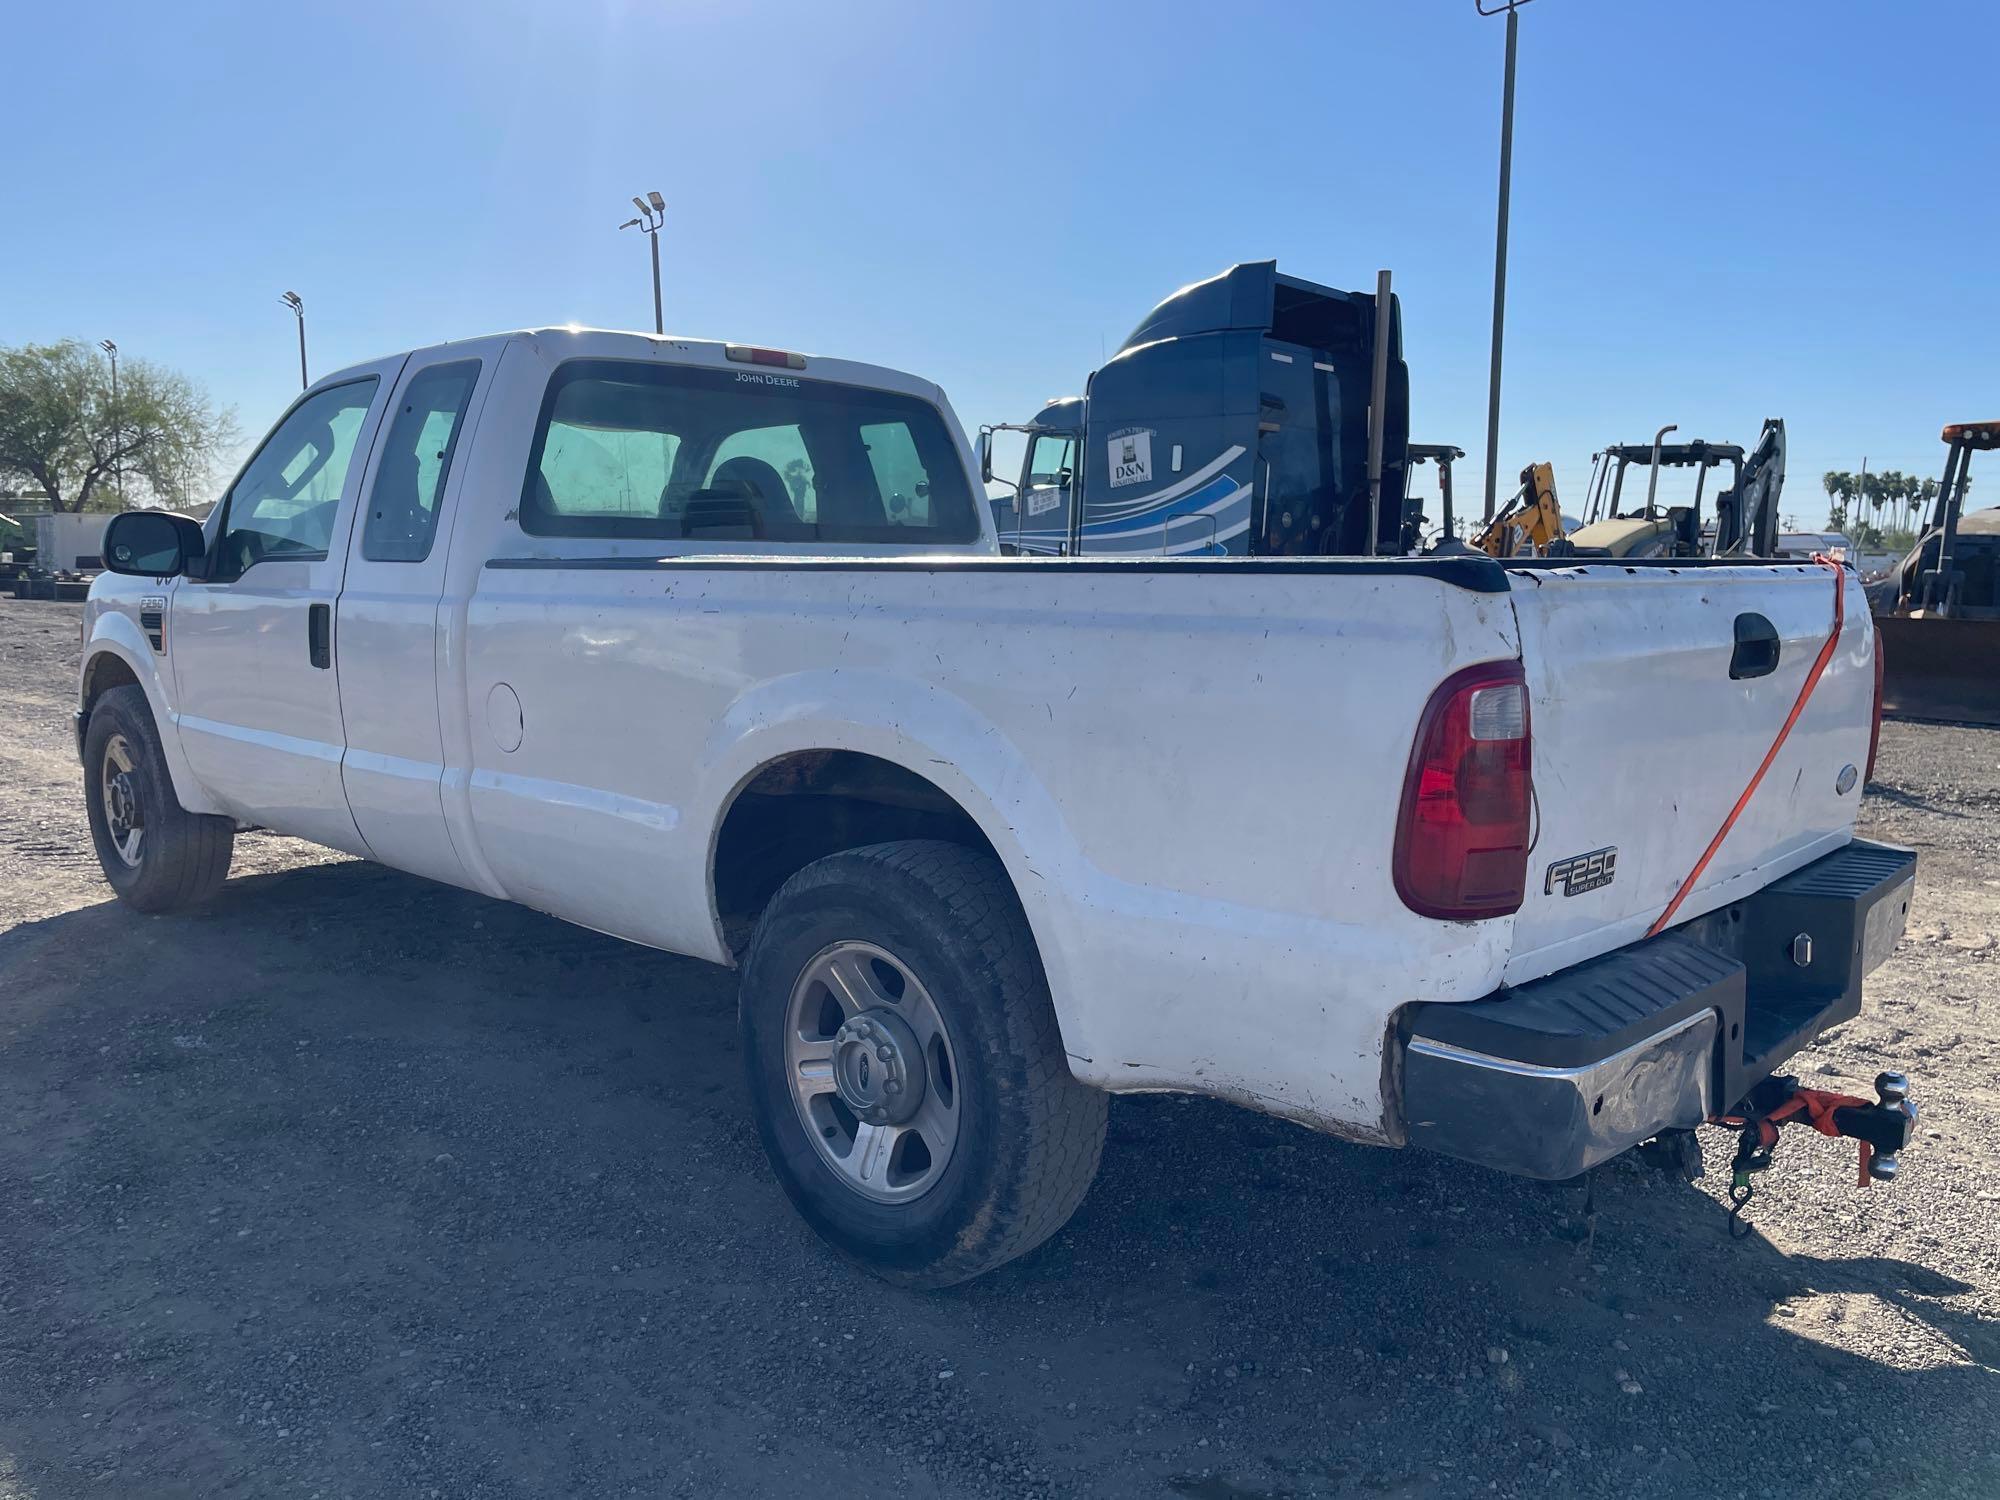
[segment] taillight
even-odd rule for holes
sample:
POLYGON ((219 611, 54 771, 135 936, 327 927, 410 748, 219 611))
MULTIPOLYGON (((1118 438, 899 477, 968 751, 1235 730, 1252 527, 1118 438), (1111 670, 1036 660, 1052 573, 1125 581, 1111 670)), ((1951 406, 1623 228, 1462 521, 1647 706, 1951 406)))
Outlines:
POLYGON ((1873 632, 1874 683, 1871 730, 1863 784, 1863 790, 1873 778, 1876 765, 1883 712, 1884 693, 1885 644, 1878 630, 1873 632))
POLYGON ((1470 666, 1447 679, 1432 696, 1420 721, 1402 796, 1393 864, 1395 887, 1404 904, 1422 916, 1470 921, 1506 915, 1518 910, 1525 893, 1532 801, 1530 731, 1525 677, 1518 660, 1470 666))

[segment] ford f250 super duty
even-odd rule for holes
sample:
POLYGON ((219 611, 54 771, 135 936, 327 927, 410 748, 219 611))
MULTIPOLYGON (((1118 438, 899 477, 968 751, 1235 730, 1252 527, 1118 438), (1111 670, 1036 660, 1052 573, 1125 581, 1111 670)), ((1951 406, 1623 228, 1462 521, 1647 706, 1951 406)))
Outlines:
MULTIPOLYGON (((658 948, 738 967, 749 1093, 776 1177, 825 1239, 893 1281, 941 1286, 1018 1256, 1064 1224, 1095 1173, 1111 1091, 1212 1094, 1360 1142, 1424 1148, 1550 1180, 1713 1118, 1768 1128, 1775 1069, 1861 1005, 1861 984, 1904 928, 1915 856, 1852 837, 1873 740, 1874 637, 1857 583, 1819 563, 1503 564, 1486 557, 1003 558, 964 435, 935 385, 884 369, 781 351, 606 332, 543 329, 404 353, 320 379, 277 422, 204 524, 154 511, 116 517, 87 610, 77 729, 91 830, 110 885, 141 911, 183 909, 217 891, 239 828, 267 827, 658 948)), ((1876 1119, 1877 1176, 1889 1176, 1901 1138, 1876 1119)))

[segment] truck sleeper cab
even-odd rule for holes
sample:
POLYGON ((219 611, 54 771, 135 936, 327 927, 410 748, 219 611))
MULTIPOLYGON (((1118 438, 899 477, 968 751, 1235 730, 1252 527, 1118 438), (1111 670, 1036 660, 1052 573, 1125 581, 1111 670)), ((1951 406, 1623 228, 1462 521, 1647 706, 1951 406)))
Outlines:
MULTIPOLYGON (((1029 438, 1016 493, 994 503, 997 534, 1014 551, 1041 555, 1283 556, 1399 553, 1400 510, 1386 505, 1375 550, 1367 542, 1367 423, 1375 334, 1374 294, 1344 292, 1279 273, 1274 262, 1257 261, 1180 289, 1153 309, 1088 383, 1086 395, 1051 402, 1024 428, 1029 438)), ((1400 306, 1392 308, 1383 494, 1404 493, 1408 443, 1408 371, 1401 354, 1400 306)))
POLYGON ((658 948, 740 968, 745 1074, 766 1154, 799 1212, 839 1251, 907 1286, 957 1282, 1034 1248, 1076 1209, 1096 1169, 1111 1090, 1201 1091, 1370 1144, 1420 1143, 1533 1175, 1563 1176, 1658 1131, 1693 1125, 1859 1003, 1859 980, 1901 932, 1911 858, 1851 841, 1874 682, 1866 610, 1829 611, 1854 585, 1812 564, 1506 567, 1484 557, 1003 558, 974 486, 972 455, 935 386, 888 370, 778 351, 590 331, 546 330, 449 344, 340 371, 302 395, 244 467, 205 526, 152 511, 118 517, 88 609, 77 727, 93 841, 113 889, 145 911, 197 905, 226 875, 234 830, 256 823, 658 948), (1784 722, 1817 656, 1823 673, 1769 768, 1788 796, 1752 798, 1665 932, 1648 933, 1784 722), (1675 782, 1681 817, 1619 790, 1675 782), (1769 628, 1744 660, 1733 622, 1752 613, 1769 628), (1629 628, 1634 591, 1651 591, 1643 633, 1629 628), (1231 774, 1256 745, 1262 774, 1231 774))

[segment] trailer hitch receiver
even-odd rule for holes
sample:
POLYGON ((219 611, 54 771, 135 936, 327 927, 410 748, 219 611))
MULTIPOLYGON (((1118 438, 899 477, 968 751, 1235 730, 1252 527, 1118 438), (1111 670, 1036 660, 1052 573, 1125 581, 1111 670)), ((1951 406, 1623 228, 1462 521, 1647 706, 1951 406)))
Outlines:
POLYGON ((1741 1217, 1753 1194, 1752 1175, 1769 1167, 1782 1124, 1806 1123, 1823 1136, 1853 1138, 1858 1144, 1857 1186, 1865 1188, 1875 1181, 1892 1182, 1900 1172, 1900 1157, 1918 1117, 1906 1076, 1899 1072, 1885 1071, 1876 1077, 1874 1104, 1858 1097, 1805 1087, 1789 1076, 1769 1077, 1752 1090, 1737 1113, 1712 1117, 1709 1123, 1738 1130, 1739 1144, 1732 1166, 1730 1234, 1740 1239, 1750 1231, 1741 1217))

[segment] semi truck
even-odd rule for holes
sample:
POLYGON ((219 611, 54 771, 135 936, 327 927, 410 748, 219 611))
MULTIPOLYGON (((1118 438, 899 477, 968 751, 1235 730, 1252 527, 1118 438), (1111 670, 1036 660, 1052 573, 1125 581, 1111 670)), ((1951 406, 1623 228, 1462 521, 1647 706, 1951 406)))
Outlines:
POLYGON ((1049 401, 1029 423, 981 428, 981 476, 993 482, 992 432, 1017 430, 1027 440, 1011 495, 993 502, 997 533, 1008 548, 1027 554, 1086 556, 1362 555, 1405 551, 1403 499, 1409 461, 1408 370, 1401 353, 1401 309, 1381 292, 1347 292, 1280 273, 1274 261, 1243 263, 1172 293, 1145 316, 1107 362, 1090 376, 1084 394, 1049 401), (1379 337, 1385 339, 1379 489, 1371 544, 1369 419, 1379 337))

